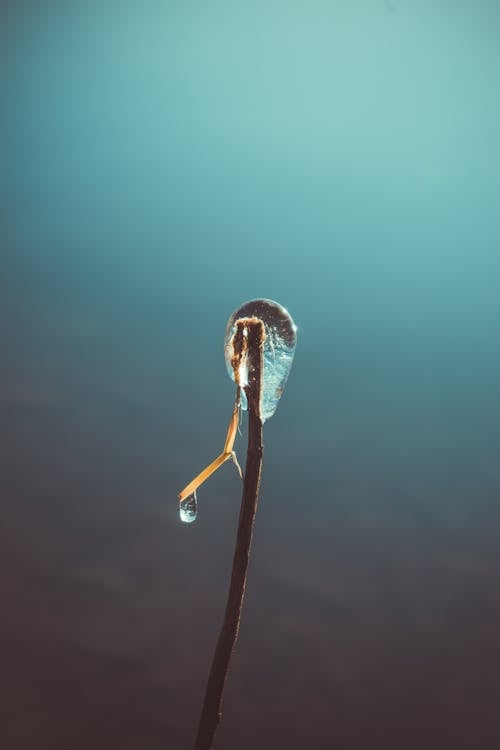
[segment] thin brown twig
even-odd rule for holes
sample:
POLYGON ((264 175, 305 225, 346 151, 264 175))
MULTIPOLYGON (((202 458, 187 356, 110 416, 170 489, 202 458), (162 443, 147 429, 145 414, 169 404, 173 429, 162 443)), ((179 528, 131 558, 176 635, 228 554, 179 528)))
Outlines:
POLYGON ((257 508, 263 451, 262 434, 262 422, 260 416, 260 404, 262 369, 262 345, 264 338, 264 326, 260 319, 246 319, 245 324, 247 335, 246 345, 248 354, 248 384, 245 388, 248 404, 248 447, 241 505, 231 578, 223 623, 215 650, 207 684, 194 750, 211 750, 221 715, 224 688, 235 643, 237 639, 245 590, 254 522, 257 508))

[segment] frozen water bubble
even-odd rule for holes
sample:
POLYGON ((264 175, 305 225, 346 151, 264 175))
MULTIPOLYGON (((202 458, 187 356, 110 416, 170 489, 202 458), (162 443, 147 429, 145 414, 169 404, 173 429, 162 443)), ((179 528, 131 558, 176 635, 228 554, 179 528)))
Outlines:
POLYGON ((179 516, 181 521, 185 523, 191 523, 195 521, 197 516, 197 499, 196 490, 191 495, 184 500, 179 503, 179 516))
POLYGON ((252 377, 252 346, 248 346, 251 340, 252 324, 258 323, 259 343, 261 334, 261 322, 263 327, 262 354, 262 369, 260 381, 260 392, 259 415, 263 423, 274 414, 288 377, 294 355, 296 340, 296 327, 287 310, 276 302, 265 299, 256 299, 246 303, 236 310, 228 321, 225 337, 225 359, 229 375, 238 385, 234 407, 222 452, 191 481, 179 494, 179 510, 180 520, 185 523, 195 522, 197 515, 197 501, 196 490, 222 465, 231 457, 242 477, 233 447, 238 429, 240 407, 245 410, 248 406, 245 390, 249 383, 249 373, 252 377))
POLYGON ((233 339, 235 332, 238 319, 257 317, 264 323, 265 337, 263 348, 263 369, 261 391, 260 416, 263 423, 274 414, 286 383, 293 359, 296 345, 296 327, 288 311, 281 305, 271 300, 265 299, 256 299, 245 303, 232 314, 227 324, 224 342, 226 367, 231 378, 237 382, 241 389, 240 397, 242 409, 247 409, 245 393, 243 389, 248 383, 248 373, 246 369, 246 362, 241 362, 236 374, 233 365, 233 339))

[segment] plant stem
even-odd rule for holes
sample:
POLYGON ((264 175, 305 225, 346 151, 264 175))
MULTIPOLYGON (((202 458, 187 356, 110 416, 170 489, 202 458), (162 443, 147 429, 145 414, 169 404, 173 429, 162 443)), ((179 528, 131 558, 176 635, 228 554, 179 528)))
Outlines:
POLYGON ((262 321, 256 317, 243 320, 247 334, 245 343, 248 347, 248 384, 245 388, 248 404, 248 446, 242 497, 231 577, 224 618, 215 651, 208 679, 194 750, 211 750, 216 732, 221 716, 224 688, 234 647, 238 634, 249 560, 254 522, 257 508, 263 451, 262 436, 263 431, 260 415, 260 402, 262 367, 262 345, 264 338, 264 327, 262 321))

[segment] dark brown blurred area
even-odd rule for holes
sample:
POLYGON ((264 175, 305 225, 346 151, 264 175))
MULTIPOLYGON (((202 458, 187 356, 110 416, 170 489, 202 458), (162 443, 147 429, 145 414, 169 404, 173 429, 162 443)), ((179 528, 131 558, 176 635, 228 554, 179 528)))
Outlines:
MULTIPOLYGON (((11 749, 109 747, 190 747, 223 608, 241 489, 235 473, 225 471, 203 490, 199 522, 188 528, 177 521, 175 493, 224 434, 227 413, 209 401, 198 413, 169 398, 170 388, 183 389, 171 379, 173 347, 157 348, 152 336, 141 337, 132 323, 115 324, 115 338, 100 341, 112 313, 96 324, 76 325, 79 306, 66 304, 64 320, 57 296, 50 300, 39 292, 44 301, 31 321, 19 321, 2 371, 1 647, 2 746, 11 749), (141 362, 134 364, 134 351, 142 346, 141 362)), ((373 415, 336 412, 336 425, 328 431, 306 410, 311 401, 299 394, 311 342, 299 342, 299 353, 280 415, 266 426, 266 449, 261 504, 241 633, 228 685, 218 747, 305 747, 420 747, 493 748, 499 735, 497 704, 499 690, 498 510, 494 483, 474 473, 477 457, 455 464, 454 456, 435 461, 419 433, 392 463, 390 453, 398 448, 390 434, 402 418, 388 415, 384 427, 373 415), (419 445, 420 469, 411 453, 419 445)), ((447 443, 445 414, 429 435, 447 443)), ((153 330, 153 311, 144 310, 143 330, 153 330)), ((218 391, 217 378, 199 384, 200 391, 218 391)), ((16 323, 13 306, 2 328, 6 334, 16 323)), ((224 381, 227 412, 232 398, 232 384, 224 381)))

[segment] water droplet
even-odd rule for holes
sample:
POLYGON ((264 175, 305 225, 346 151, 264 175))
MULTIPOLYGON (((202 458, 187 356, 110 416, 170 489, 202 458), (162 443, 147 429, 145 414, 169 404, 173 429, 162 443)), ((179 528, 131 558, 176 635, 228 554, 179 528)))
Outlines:
POLYGON ((179 516, 181 521, 185 523, 191 523, 195 521, 197 516, 197 497, 196 490, 193 494, 188 497, 183 501, 179 503, 179 516))
MULTIPOLYGON (((286 383, 294 356, 296 341, 296 327, 288 311, 281 305, 271 300, 265 299, 256 299, 245 303, 232 314, 227 324, 224 343, 226 366, 230 377, 235 381, 235 374, 231 360, 233 353, 232 339, 236 331, 236 323, 239 318, 256 317, 263 321, 266 335, 263 347, 263 371, 260 413, 262 423, 274 414, 286 383)), ((243 388, 247 383, 247 373, 240 367, 242 371, 238 373, 239 385, 243 388)), ((246 410, 246 399, 242 390, 241 407, 246 410)))

